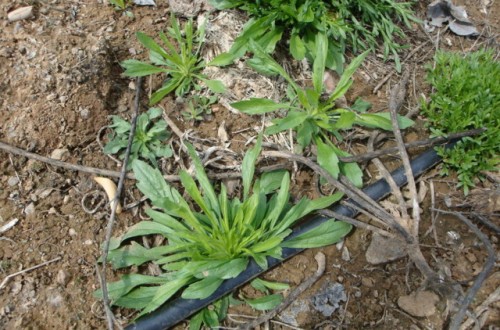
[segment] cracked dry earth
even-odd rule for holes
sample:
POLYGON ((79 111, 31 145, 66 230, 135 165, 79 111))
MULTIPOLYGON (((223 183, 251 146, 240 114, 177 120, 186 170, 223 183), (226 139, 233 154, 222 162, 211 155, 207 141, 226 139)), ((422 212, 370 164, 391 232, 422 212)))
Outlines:
MULTIPOLYGON (((134 20, 116 11, 102 1, 46 0, 42 1, 1 1, 0 9, 0 140, 25 150, 71 163, 113 170, 120 169, 116 163, 104 155, 96 138, 101 128, 109 124, 108 116, 115 114, 130 118, 135 86, 123 76, 119 62, 128 58, 144 58, 144 53, 134 36, 137 30, 153 35, 166 26, 171 11, 166 1, 157 1, 158 7, 133 7, 134 20), (34 5, 34 17, 14 22, 7 21, 7 14, 14 9, 29 5, 34 5)), ((16 222, 13 226, 0 234, 0 279, 25 269, 48 262, 36 269, 13 277, 0 288, 0 329, 101 329, 106 327, 102 306, 91 294, 99 286, 95 270, 108 214, 105 203, 97 201, 96 212, 86 212, 81 202, 83 197, 99 189, 87 173, 64 170, 38 161, 0 151, 0 226, 16 222)), ((304 329, 364 328, 387 329, 440 329, 445 327, 448 309, 436 296, 422 295, 402 307, 400 300, 421 286, 421 275, 405 258, 379 265, 368 264, 365 255, 373 234, 363 230, 356 230, 340 245, 306 251, 266 273, 263 278, 289 283, 292 289, 312 275, 316 266, 314 256, 320 249, 327 257, 327 266, 323 276, 275 320, 304 329), (433 307, 424 311, 414 310, 426 305, 433 307)), ((438 169, 432 169, 420 180, 423 191, 421 241, 423 252, 431 266, 462 284, 465 291, 483 266, 487 254, 476 236, 453 217, 438 216, 434 230, 427 235, 433 215, 430 210, 432 203, 444 208, 461 206, 460 211, 485 212, 498 224, 498 182, 483 182, 467 201, 455 188, 456 179, 438 177, 438 169)), ((258 119, 232 112, 222 104, 213 106, 213 114, 198 124, 186 123, 180 113, 184 105, 169 97, 160 103, 182 131, 198 138, 200 149, 220 142, 219 127, 224 128, 236 156, 225 163, 227 169, 237 168, 247 140, 262 123, 258 119)), ((482 33, 478 39, 460 38, 444 30, 440 36, 440 48, 466 51, 497 42, 500 14, 498 1, 494 1, 482 12, 481 1, 458 1, 467 7, 470 16, 482 33)), ((373 103, 373 111, 387 111, 388 90, 399 80, 396 74, 374 95, 371 90, 393 69, 391 62, 384 63, 379 56, 371 55, 356 75, 354 87, 347 96, 347 103, 361 97, 373 103)), ((432 60, 436 44, 432 42, 418 50, 406 63, 412 74, 405 110, 416 109, 421 94, 428 95, 429 88, 424 81, 424 64, 432 60)), ((250 74, 238 82, 239 68, 234 68, 230 80, 238 80, 228 101, 257 94, 268 88, 278 96, 282 88, 279 81, 273 80, 242 86, 245 82, 256 78, 250 74)), ((293 193, 295 198, 319 196, 310 171, 299 166, 294 171, 293 193)), ((500 285, 500 271, 497 264, 474 300, 472 308, 479 306, 500 285)), ((485 329, 497 329, 500 325, 500 302, 494 301, 486 307, 485 329)), ((140 220, 142 209, 126 211, 118 217, 115 234, 140 220)), ((366 132, 358 131, 345 144, 353 154, 366 152, 366 132)), ((427 35, 416 26, 408 32, 410 47, 402 56, 436 35, 427 35)), ((225 321, 225 326, 234 327, 242 315, 253 316, 258 314, 246 305, 230 308, 231 318, 225 321)), ((417 117, 417 125, 406 132, 406 139, 411 142, 428 136, 421 117, 417 117)), ((116 319, 125 324, 134 318, 134 311, 116 308, 116 319)), ((140 198, 131 181, 126 181, 126 203, 140 198)), ((176 174, 178 166, 172 159, 160 163, 165 174, 176 174)), ((161 78, 146 79, 143 88, 148 92, 161 84, 161 78)), ((378 173, 372 165, 366 165, 366 182, 377 180, 378 173)), ((481 227, 493 244, 498 254, 498 237, 486 227, 481 227)), ((392 170, 400 165, 396 159, 388 157, 382 159, 392 170)), ((423 18, 427 1, 415 5, 418 15, 423 18)), ((246 296, 257 295, 249 285, 240 289, 246 296)), ((288 326, 271 323, 271 328, 280 329, 288 326)), ((109 271, 108 278, 116 279, 119 274, 109 271)), ((233 13, 231 19, 243 19, 233 13)), ((188 326, 185 321, 178 328, 188 326)), ((233 181, 226 184, 239 185, 233 181)))

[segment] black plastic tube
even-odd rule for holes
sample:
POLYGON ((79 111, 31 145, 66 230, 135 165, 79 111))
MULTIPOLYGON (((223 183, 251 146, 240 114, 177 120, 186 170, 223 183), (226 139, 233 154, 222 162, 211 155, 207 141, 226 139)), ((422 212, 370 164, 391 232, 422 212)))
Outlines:
MULTIPOLYGON (((204 299, 188 300, 182 298, 178 298, 165 304, 151 313, 140 318, 133 323, 127 326, 125 330, 161 330, 170 328, 215 301, 223 297, 249 281, 265 272, 271 268, 278 265, 287 259, 303 251, 305 249, 287 248, 283 248, 282 255, 283 259, 268 258, 269 269, 263 270, 252 260, 249 264, 248 268, 237 277, 232 279, 227 280, 210 296, 204 299)), ((418 177, 432 167, 441 161, 441 159, 432 148, 414 158, 411 162, 414 177, 418 177)), ((377 201, 390 194, 391 190, 384 178, 362 189, 364 192, 373 199, 377 201)), ((286 238, 289 239, 309 231, 329 219, 322 216, 316 216, 299 226, 294 228, 293 233, 286 238)), ((391 173, 397 185, 401 187, 408 182, 404 173, 404 167, 400 168, 391 173)), ((349 217, 354 217, 358 214, 355 210, 341 205, 335 205, 331 209, 336 212, 349 217)), ((451 147, 455 143, 451 143, 446 146, 451 147)))

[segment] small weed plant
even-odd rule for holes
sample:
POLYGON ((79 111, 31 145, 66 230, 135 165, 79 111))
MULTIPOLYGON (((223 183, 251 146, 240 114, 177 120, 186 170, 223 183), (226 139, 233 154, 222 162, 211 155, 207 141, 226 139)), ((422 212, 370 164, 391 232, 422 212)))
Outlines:
POLYGON ((120 11, 124 13, 127 16, 131 18, 134 18, 134 16, 130 8, 132 1, 128 0, 111 0, 107 1, 113 6, 116 11, 120 11))
POLYGON ((351 47, 355 50, 378 49, 379 39, 383 41, 383 51, 386 59, 392 54, 399 70, 400 64, 398 52, 403 47, 396 41, 396 37, 404 38, 404 33, 395 21, 402 21, 406 26, 410 26, 411 21, 417 21, 410 8, 411 3, 392 0, 368 0, 358 1, 346 0, 334 1, 312 0, 210 0, 211 4, 218 9, 238 8, 247 12, 251 18, 245 26, 241 34, 235 41, 230 51, 217 57, 212 63, 219 65, 225 65, 242 56, 248 49, 249 41, 254 40, 268 53, 273 52, 278 42, 284 38, 288 43, 289 51, 295 59, 301 60, 307 57, 311 61, 316 57, 317 39, 317 34, 325 34, 327 38, 327 57, 325 63, 327 67, 341 72, 344 60, 344 54, 346 47, 351 47))
MULTIPOLYGON (((133 138, 129 160, 127 167, 130 168, 132 163, 138 159, 143 159, 147 160, 157 168, 157 158, 172 157, 172 151, 169 146, 163 143, 170 135, 165 121, 159 118, 162 114, 162 109, 158 108, 150 108, 147 112, 139 115, 137 119, 137 123, 135 133, 133 138)), ((109 126, 112 131, 109 142, 105 145, 103 152, 107 154, 118 154, 120 159, 124 158, 126 148, 128 144, 129 135, 131 128, 131 124, 127 121, 118 116, 115 115, 111 116, 112 124, 109 126)))
MULTIPOLYGON (((326 35, 319 33, 316 37, 316 58, 313 64, 313 88, 302 88, 293 80, 281 66, 256 43, 252 42, 254 57, 248 63, 259 72, 280 75, 289 83, 289 101, 278 103, 268 99, 257 98, 241 101, 231 104, 231 106, 246 114, 255 115, 267 113, 282 109, 287 109, 286 117, 274 119, 274 124, 266 129, 265 134, 273 134, 290 129, 295 130, 298 143, 304 148, 312 143, 317 145, 318 163, 336 178, 342 173, 358 186, 362 186, 362 171, 356 163, 340 163, 338 157, 349 155, 332 143, 331 135, 335 136, 338 141, 342 141, 341 131, 350 129, 355 125, 360 125, 371 128, 378 128, 386 130, 392 130, 392 126, 389 113, 367 113, 370 104, 359 99, 351 108, 339 108, 335 107, 335 101, 345 95, 353 82, 352 77, 356 70, 361 64, 367 54, 367 51, 355 58, 345 70, 332 94, 326 100, 321 96, 324 90, 323 81, 328 43, 326 35)), ((414 123, 405 117, 399 117, 400 128, 406 128, 414 123)))
POLYGON ((149 50, 149 62, 145 62, 133 59, 125 60, 121 64, 125 69, 124 76, 134 77, 145 76, 160 73, 164 73, 167 77, 162 86, 151 95, 150 104, 156 104, 168 94, 174 91, 176 96, 181 96, 185 95, 197 86, 201 82, 213 92, 218 93, 224 92, 225 88, 221 81, 217 80, 210 80, 200 72, 207 66, 199 54, 204 41, 204 27, 200 26, 195 30, 192 19, 188 20, 182 30, 178 20, 172 14, 171 19, 171 27, 168 28, 166 33, 160 32, 159 36, 164 46, 160 46, 153 38, 139 31, 136 35, 140 43, 149 50))
POLYGON ((496 60, 493 51, 481 50, 464 56, 458 53, 440 52, 436 54, 436 64, 434 69, 429 65, 427 79, 434 89, 429 102, 423 102, 422 109, 428 120, 428 124, 433 136, 443 136, 447 134, 477 128, 488 128, 481 136, 463 138, 453 149, 437 148, 438 152, 443 158, 442 174, 447 175, 452 171, 456 171, 459 181, 459 185, 466 195, 470 188, 475 186, 474 179, 483 171, 491 171, 498 170, 500 145, 500 63, 496 60))
POLYGON ((217 97, 214 95, 207 97, 194 94, 188 102, 186 110, 181 112, 181 113, 185 120, 190 121, 200 121, 204 120, 205 116, 212 114, 212 110, 211 106, 217 102, 217 97))
POLYGON ((121 268, 153 261, 166 272, 160 276, 133 274, 124 275, 119 281, 109 284, 109 295, 115 305, 140 309, 142 315, 156 309, 180 290, 184 299, 203 299, 211 295, 224 280, 236 277, 246 268, 251 258, 264 270, 268 267, 267 257, 282 258, 282 247, 299 247, 304 248, 317 247, 335 243, 351 231, 351 224, 329 220, 308 232, 286 240, 292 231, 290 227, 300 219, 313 211, 327 207, 342 197, 340 193, 314 200, 303 198, 293 206, 289 203, 290 176, 287 171, 270 172, 254 180, 255 163, 260 152, 262 136, 260 136, 256 145, 246 153, 242 165, 242 182, 243 189, 241 198, 229 198, 225 186, 221 185, 218 194, 208 179, 201 162, 192 146, 186 142, 187 148, 194 165, 197 182, 185 171, 181 171, 180 176, 185 192, 193 201, 194 207, 183 198, 182 194, 165 182, 160 172, 141 161, 136 161, 132 164, 139 190, 150 199, 155 208, 146 211, 153 221, 143 221, 133 226, 122 236, 112 241, 109 259, 114 268, 121 268), (132 238, 152 234, 164 235, 169 245, 146 248, 134 241, 124 244, 132 238))

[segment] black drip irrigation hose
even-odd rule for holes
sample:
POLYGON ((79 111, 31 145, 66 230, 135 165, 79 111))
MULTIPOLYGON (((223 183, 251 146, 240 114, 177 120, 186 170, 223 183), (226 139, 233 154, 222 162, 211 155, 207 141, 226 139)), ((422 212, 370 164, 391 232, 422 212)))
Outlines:
MULTIPOLYGON (((263 270, 252 259, 245 271, 235 278, 227 280, 210 296, 204 299, 186 300, 188 299, 178 298, 165 304, 151 313, 140 318, 133 323, 127 326, 124 330, 161 330, 170 328, 208 305, 232 292, 249 281, 281 263, 285 260, 303 251, 305 249, 291 248, 282 248, 282 259, 277 259, 268 257, 268 269, 263 270)), ((411 166, 413 171, 414 177, 418 177, 432 167, 439 163, 442 160, 432 148, 422 153, 411 161, 411 166)), ((366 194, 376 201, 380 200, 390 194, 391 190, 389 185, 384 178, 362 189, 366 194)), ((284 240, 287 240, 304 233, 316 227, 329 219, 329 218, 321 216, 316 216, 299 226, 294 228, 293 233, 284 240)), ((399 188, 407 183, 403 166, 391 173, 399 188)), ((349 217, 355 217, 358 212, 348 207, 341 205, 335 205, 331 209, 336 212, 349 217)), ((452 142, 445 146, 450 149, 456 142, 452 142)))

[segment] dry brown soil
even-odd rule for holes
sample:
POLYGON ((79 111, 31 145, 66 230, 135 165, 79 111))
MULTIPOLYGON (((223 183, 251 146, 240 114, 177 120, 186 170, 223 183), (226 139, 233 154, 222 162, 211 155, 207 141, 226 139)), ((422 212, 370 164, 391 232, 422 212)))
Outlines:
MULTIPOLYGON (((36 1, 16 1, 0 2, 0 140, 38 154, 57 157, 69 163, 118 170, 117 164, 103 153, 96 139, 99 129, 109 124, 108 116, 114 114, 130 118, 133 95, 129 79, 122 77, 119 62, 131 57, 143 58, 142 48, 133 36, 137 30, 153 35, 166 26, 169 15, 167 1, 157 0, 158 7, 133 7, 133 20, 99 1, 54 0, 36 1), (7 22, 7 13, 15 8, 34 4, 34 17, 16 22, 7 22)), ((14 277, 0 289, 0 329, 100 329, 106 326, 100 304, 91 295, 98 286, 95 268, 109 211, 103 203, 93 215, 85 212, 80 203, 84 195, 99 189, 88 174, 65 170, 0 151, 0 226, 18 218, 17 225, 0 235, 0 280, 11 274, 59 257, 57 261, 14 277)), ((320 249, 327 255, 327 268, 323 277, 299 298, 303 305, 326 283, 340 282, 349 298, 333 316, 327 318, 312 310, 297 314, 297 325, 305 329, 362 328, 395 329, 441 329, 448 315, 445 306, 438 304, 438 311, 429 318, 418 318, 403 312, 396 303, 398 298, 420 288, 422 275, 405 259, 379 266, 368 265, 364 256, 372 233, 357 229, 345 241, 350 256, 333 246, 320 249)), ((467 289, 485 261, 486 253, 476 236, 454 218, 439 216, 434 234, 424 235, 431 222, 431 195, 429 191, 422 203, 422 249, 431 266, 450 275, 467 289), (450 231, 458 234, 459 240, 450 239, 450 231)), ((206 139, 197 146, 205 148, 218 141, 217 129, 224 122, 233 148, 240 156, 226 162, 229 167, 237 165, 247 138, 255 134, 251 127, 260 125, 258 119, 231 112, 221 106, 215 106, 213 116, 200 124, 186 123, 180 115, 181 105, 168 98, 160 103, 182 131, 192 130, 191 136, 206 139)), ((439 38, 439 48, 469 51, 497 42, 500 4, 495 0, 485 13, 480 11, 482 1, 461 1, 482 33, 479 39, 460 38, 442 30, 439 38)), ((388 90, 399 80, 395 74, 377 94, 371 94, 375 85, 393 69, 391 63, 383 63, 379 57, 372 54, 355 77, 355 84, 348 96, 349 103, 361 96, 373 103, 373 111, 386 110, 388 90)), ((411 72, 409 92, 404 111, 417 108, 419 95, 428 95, 429 89, 424 82, 424 64, 430 61, 437 45, 429 42, 406 63, 411 72)), ((293 288, 315 272, 314 249, 295 257, 267 273, 265 278, 289 283, 293 288)), ((436 169, 425 174, 422 181, 428 188, 433 183, 436 206, 443 207, 446 197, 461 202, 461 193, 455 189, 455 178, 440 178, 436 169)), ((317 195, 309 170, 299 167, 294 177, 294 194, 317 195)), ((500 270, 496 267, 473 303, 478 304, 500 285, 500 270)), ((401 57, 431 37, 436 41, 436 32, 427 35, 416 25, 406 41, 412 45, 401 57)), ((114 233, 119 233, 139 220, 138 210, 125 212, 118 217, 114 233)), ((406 136, 409 141, 427 137, 422 118, 418 116, 416 127, 409 129, 406 136)), ((499 302, 491 306, 487 326, 500 326, 499 302)), ((352 152, 361 153, 366 150, 366 139, 351 139, 348 146, 352 152)), ((178 167, 172 159, 161 163, 164 173, 175 174, 178 167)), ((131 319, 132 310, 115 310, 117 318, 125 324, 131 319)), ((139 197, 131 181, 126 181, 127 202, 139 197)), ((161 83, 160 78, 146 79, 144 86, 147 92, 161 83)), ((257 315, 249 307, 231 309, 232 314, 257 315)), ((370 164, 366 177, 367 182, 375 180, 378 174, 370 164)), ((493 232, 481 226, 497 249, 498 241, 493 232)), ((384 158, 390 169, 399 166, 396 159, 384 158)), ((426 4, 422 1, 416 8, 421 18, 426 4)), ((477 187, 499 189, 487 182, 477 187)), ((248 287, 242 291, 251 296, 252 290, 248 287)), ((227 321, 226 326, 235 326, 234 321, 227 321)), ((110 272, 109 277, 116 278, 117 274, 110 272)))

